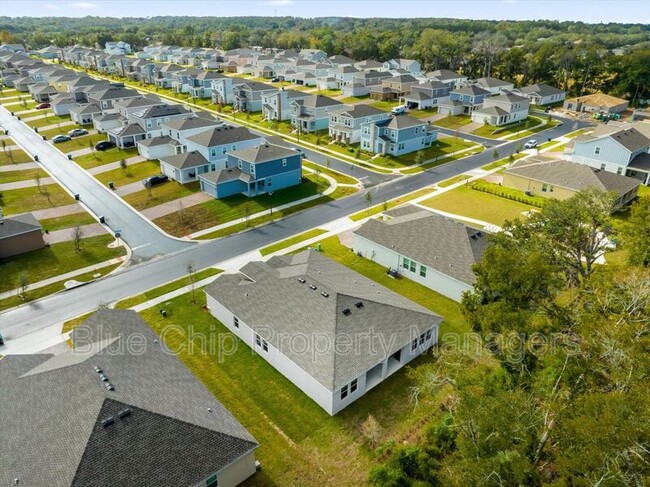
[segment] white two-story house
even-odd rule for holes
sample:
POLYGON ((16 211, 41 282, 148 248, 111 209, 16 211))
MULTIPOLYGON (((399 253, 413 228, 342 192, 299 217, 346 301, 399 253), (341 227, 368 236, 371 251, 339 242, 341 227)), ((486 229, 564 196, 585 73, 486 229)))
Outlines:
POLYGON ((366 105, 356 105, 349 108, 339 109, 332 110, 329 114, 329 135, 331 139, 339 143, 352 144, 360 142, 362 129, 363 124, 391 119, 391 114, 382 110, 366 105))
POLYGON ((530 102, 528 98, 514 94, 504 94, 496 96, 486 97, 481 105, 471 113, 472 122, 488 124, 496 126, 500 126, 524 120, 528 117, 530 102))

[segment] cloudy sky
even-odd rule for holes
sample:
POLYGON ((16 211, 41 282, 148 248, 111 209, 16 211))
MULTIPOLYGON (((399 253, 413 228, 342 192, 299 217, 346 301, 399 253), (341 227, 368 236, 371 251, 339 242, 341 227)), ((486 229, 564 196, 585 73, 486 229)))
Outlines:
POLYGON ((66 0, 0 0, 0 16, 85 16, 142 17, 163 15, 216 16, 289 16, 310 17, 333 16, 368 17, 428 17, 520 20, 525 19, 579 20, 591 23, 623 22, 650 23, 650 0, 424 0, 417 1, 409 0, 398 1, 392 0, 241 0, 237 1, 221 0, 105 0, 71 1, 66 0))

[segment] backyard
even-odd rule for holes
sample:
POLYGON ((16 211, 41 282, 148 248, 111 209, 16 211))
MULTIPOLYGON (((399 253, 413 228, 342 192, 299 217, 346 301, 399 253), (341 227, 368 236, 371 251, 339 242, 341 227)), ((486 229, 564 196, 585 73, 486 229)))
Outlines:
POLYGON ((47 208, 66 205, 74 203, 74 199, 57 184, 50 184, 39 187, 32 187, 17 189, 3 191, 0 195, 0 205, 3 209, 6 215, 33 211, 39 209, 47 208))

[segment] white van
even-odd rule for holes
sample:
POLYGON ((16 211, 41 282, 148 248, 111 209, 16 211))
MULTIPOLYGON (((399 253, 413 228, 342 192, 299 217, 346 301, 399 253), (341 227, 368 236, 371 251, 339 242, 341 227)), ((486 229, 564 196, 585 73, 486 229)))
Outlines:
POLYGON ((391 113, 395 115, 397 115, 402 114, 406 112, 406 105, 399 105, 393 108, 392 107, 391 113))

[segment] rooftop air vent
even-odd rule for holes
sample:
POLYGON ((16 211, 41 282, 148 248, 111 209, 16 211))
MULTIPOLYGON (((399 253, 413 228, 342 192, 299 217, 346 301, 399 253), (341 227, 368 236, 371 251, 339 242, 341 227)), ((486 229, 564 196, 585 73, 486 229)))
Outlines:
POLYGON ((121 419, 123 419, 131 415, 132 411, 131 408, 125 408, 125 409, 118 412, 118 417, 121 419))
POLYGON ((312 284, 309 285, 309 286, 311 290, 316 290, 317 288, 318 287, 312 284))
POLYGON ((328 296, 329 298, 329 293, 322 291, 321 294, 322 296, 327 298, 328 296))
POLYGON ((113 391, 114 390, 114 386, 109 382, 107 382, 106 381, 105 386, 109 391, 113 391))
POLYGON ((471 237, 471 239, 476 240, 477 240, 478 236, 477 238, 477 234, 472 234, 471 237))
POLYGON ((97 373, 101 373, 104 371, 98 366, 94 366, 93 368, 97 373))
POLYGON ((364 306, 363 302, 360 301, 360 302, 355 303, 355 307, 358 309, 360 309, 364 308, 364 306))
POLYGON ((107 382, 109 380, 107 376, 105 374, 101 374, 99 375, 100 379, 104 382, 107 382))
POLYGON ((109 417, 101 421, 101 424, 103 428, 106 428, 111 425, 114 424, 115 420, 115 418, 113 417, 109 417))
POLYGON ((480 231, 478 231, 476 235, 480 237, 484 234, 480 231))
POLYGON ((348 308, 346 308, 342 310, 342 314, 346 316, 352 315, 351 314, 351 310, 348 308))
POLYGON ((301 277, 302 278, 298 278, 298 280, 299 282, 304 284, 305 282, 306 284, 306 280, 305 279, 301 277))

